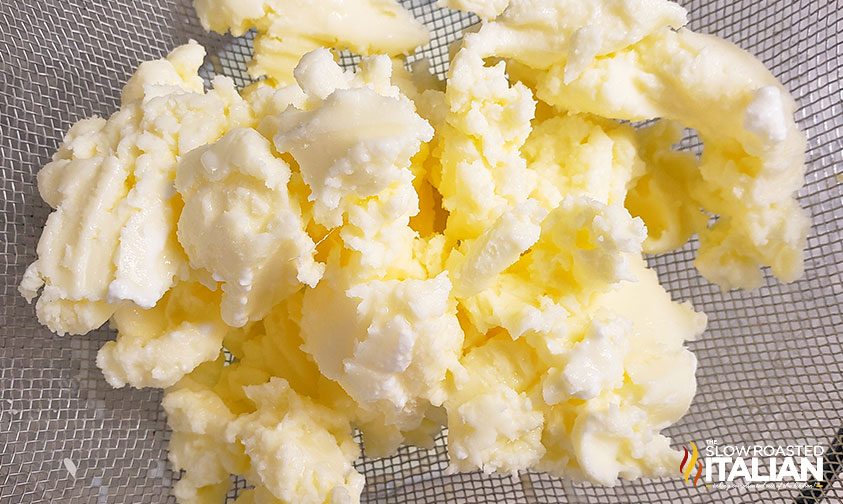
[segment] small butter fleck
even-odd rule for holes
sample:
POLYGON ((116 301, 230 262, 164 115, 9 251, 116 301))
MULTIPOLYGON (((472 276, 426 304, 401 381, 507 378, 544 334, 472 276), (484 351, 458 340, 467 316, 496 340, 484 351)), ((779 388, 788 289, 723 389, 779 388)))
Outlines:
POLYGON ((63 464, 68 473, 75 479, 77 474, 77 466, 72 460, 68 458, 63 458, 63 464))

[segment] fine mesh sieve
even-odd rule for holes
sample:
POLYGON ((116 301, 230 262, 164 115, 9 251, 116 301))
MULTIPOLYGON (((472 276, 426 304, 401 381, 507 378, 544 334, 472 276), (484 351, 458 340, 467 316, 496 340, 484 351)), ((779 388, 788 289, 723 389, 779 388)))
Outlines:
MULTIPOLYGON (((841 102, 842 5, 838 0, 680 1, 690 12, 691 28, 723 37, 758 55, 798 100, 797 120, 808 137, 808 174, 799 199, 812 216, 804 279, 785 286, 769 276, 758 291, 724 293, 699 277, 692 265, 695 242, 674 253, 649 259, 676 300, 690 300, 709 315, 709 327, 703 337, 689 345, 699 358, 698 393, 686 418, 666 431, 678 446, 713 440, 732 445, 825 445, 828 486, 811 492, 788 489, 739 490, 693 487, 678 479, 626 482, 612 488, 566 482, 536 472, 515 477, 474 474, 445 475, 447 463, 444 435, 433 451, 403 448, 397 456, 377 461, 363 457, 357 466, 367 479, 366 502, 577 503, 640 502, 666 503, 715 502, 740 503, 843 502, 843 484, 839 476, 843 437, 843 282, 840 226, 843 179, 843 106, 841 102)), ((176 478, 166 462, 168 432, 158 390, 111 389, 94 364, 96 352, 112 335, 104 329, 82 337, 58 337, 38 325, 33 310, 16 292, 24 269, 34 258, 37 239, 50 208, 39 198, 34 177, 74 121, 95 114, 107 116, 118 108, 120 88, 139 62, 159 57, 192 37, 207 47, 210 55, 202 70, 204 78, 220 72, 245 85, 244 65, 249 56, 250 41, 204 33, 188 0, 3 0, 0 4, 0 169, 2 173, 2 314, 0 336, 0 503, 70 502, 103 503, 174 503, 169 491, 176 478)), ((477 19, 435 7, 433 0, 403 2, 432 30, 433 42, 418 55, 430 58, 436 71, 443 75, 447 65, 447 45, 477 19)), ((231 501, 246 483, 240 479, 229 496, 231 501)), ((345 54, 342 63, 352 65, 355 59, 345 54)))

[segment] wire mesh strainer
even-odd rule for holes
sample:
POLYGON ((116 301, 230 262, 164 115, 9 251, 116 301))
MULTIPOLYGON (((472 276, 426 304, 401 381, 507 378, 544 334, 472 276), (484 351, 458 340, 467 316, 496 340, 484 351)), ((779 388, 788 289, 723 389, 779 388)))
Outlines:
MULTIPOLYGON (((121 86, 139 62, 159 57, 192 37, 207 47, 210 56, 202 71, 205 78, 221 72, 245 85, 244 65, 249 56, 249 40, 204 34, 188 0, 4 0, 0 5, 0 169, 2 173, 2 314, 0 338, 0 503, 65 502, 152 503, 171 502, 170 489, 175 476, 166 462, 167 429, 158 390, 110 389, 93 363, 98 348, 112 336, 104 329, 83 337, 57 338, 37 323, 32 310, 16 292, 23 270, 34 258, 37 238, 50 208, 38 197, 34 174, 48 160, 67 128, 76 120, 95 114, 107 116, 117 108, 121 86)), ((831 503, 843 502, 843 484, 838 477, 843 430, 843 320, 841 314, 843 245, 840 234, 843 149, 843 106, 841 102, 841 5, 837 0, 681 1, 691 11, 691 28, 726 38, 759 56, 794 95, 800 106, 796 117, 809 138, 807 183, 800 193, 802 205, 810 210, 814 226, 808 242, 805 278, 787 286, 768 278, 758 291, 723 293, 700 278, 692 266, 694 243, 675 253, 649 259, 676 300, 691 300, 710 317, 705 336, 690 345, 699 358, 698 393, 687 417, 667 431, 678 445, 712 439, 728 444, 821 445, 831 448, 825 464, 833 482, 817 494, 831 503)), ((568 483, 538 473, 518 476, 444 475, 447 464, 444 438, 433 451, 403 448, 397 456, 381 460, 361 459, 357 467, 368 479, 364 500, 371 502, 665 502, 815 502, 811 492, 775 489, 742 491, 694 488, 674 479, 626 483, 613 488, 568 483)), ((433 43, 419 54, 429 58, 440 75, 447 67, 447 45, 476 19, 436 8, 431 0, 403 2, 432 30, 433 43)), ((343 64, 354 64, 352 56, 343 56, 343 64)))

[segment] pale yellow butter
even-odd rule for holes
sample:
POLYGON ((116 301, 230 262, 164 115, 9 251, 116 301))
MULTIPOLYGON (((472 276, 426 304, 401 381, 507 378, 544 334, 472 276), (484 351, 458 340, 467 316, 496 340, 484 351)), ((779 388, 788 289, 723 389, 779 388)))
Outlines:
POLYGON ((529 469, 610 486, 622 479, 675 475, 679 454, 661 432, 686 414, 695 392, 696 357, 684 346, 705 330, 706 317, 667 294, 641 254, 670 251, 699 234, 698 269, 725 288, 758 286, 763 265, 785 281, 798 278, 808 222, 792 195, 802 182, 804 139, 792 120, 793 101, 760 63, 730 44, 680 28, 686 21, 685 9, 665 0, 448 0, 445 5, 477 13, 485 22, 455 48, 446 82, 438 80, 423 61, 407 69, 399 57, 427 41, 427 32, 392 0, 196 0, 197 11, 205 28, 237 35, 257 30, 251 73, 271 77, 238 91, 228 78, 216 78, 207 92, 197 74, 205 52, 193 42, 139 68, 123 90, 121 110, 108 119, 90 118, 73 125, 54 159, 37 175, 42 198, 53 207, 33 262, 19 289, 31 301, 43 288, 35 313, 55 333, 86 333, 110 320, 118 338, 102 347, 96 362, 112 386, 165 387, 164 407, 171 427, 170 460, 183 474, 173 491, 180 503, 223 502, 235 473, 250 484, 237 503, 356 503, 364 490, 364 478, 352 465, 361 452, 352 435, 359 428, 368 456, 389 456, 406 443, 428 448, 447 425, 450 470, 516 473, 529 469), (702 158, 674 150, 685 126, 695 128, 706 145, 702 158), (356 72, 340 68, 328 47, 366 53, 356 72), (619 122, 663 118, 641 129, 619 122))

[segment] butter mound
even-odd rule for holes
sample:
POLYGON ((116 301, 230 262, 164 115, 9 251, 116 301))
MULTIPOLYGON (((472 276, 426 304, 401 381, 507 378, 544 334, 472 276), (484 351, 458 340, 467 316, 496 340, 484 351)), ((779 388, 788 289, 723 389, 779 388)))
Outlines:
POLYGON ((449 0, 439 3, 479 14, 485 22, 455 47, 447 81, 438 80, 423 61, 406 68, 400 57, 426 41, 427 32, 392 0, 196 0, 202 25, 217 32, 257 30, 252 74, 269 76, 238 91, 229 79, 217 77, 207 92, 198 74, 205 51, 192 42, 138 68, 123 90, 121 109, 109 118, 84 119, 70 128, 57 154, 37 175, 40 194, 53 209, 19 289, 30 302, 41 292, 34 311, 53 332, 83 334, 109 322, 118 335, 98 352, 97 363, 111 386, 161 387, 172 435, 169 460, 183 475, 172 490, 179 503, 223 502, 235 474, 249 482, 237 503, 360 503, 365 481, 353 466, 360 454, 355 429, 371 457, 389 456, 404 444, 428 448, 447 426, 450 470, 513 473, 530 470, 609 486, 622 479, 674 475, 680 456, 662 432, 687 413, 695 392, 696 358, 685 346, 704 332, 707 317, 664 291, 642 254, 668 252, 699 236, 698 270, 725 288, 759 286, 764 265, 786 282, 799 276, 808 222, 792 195, 802 182, 804 139, 792 120, 793 101, 760 63, 731 45, 684 29, 685 9, 664 0, 449 0), (674 150, 686 127, 694 128, 706 144, 702 157, 674 150), (329 49, 340 47, 366 54, 356 71, 342 69, 329 49), (660 119, 638 129, 627 121, 660 119))

